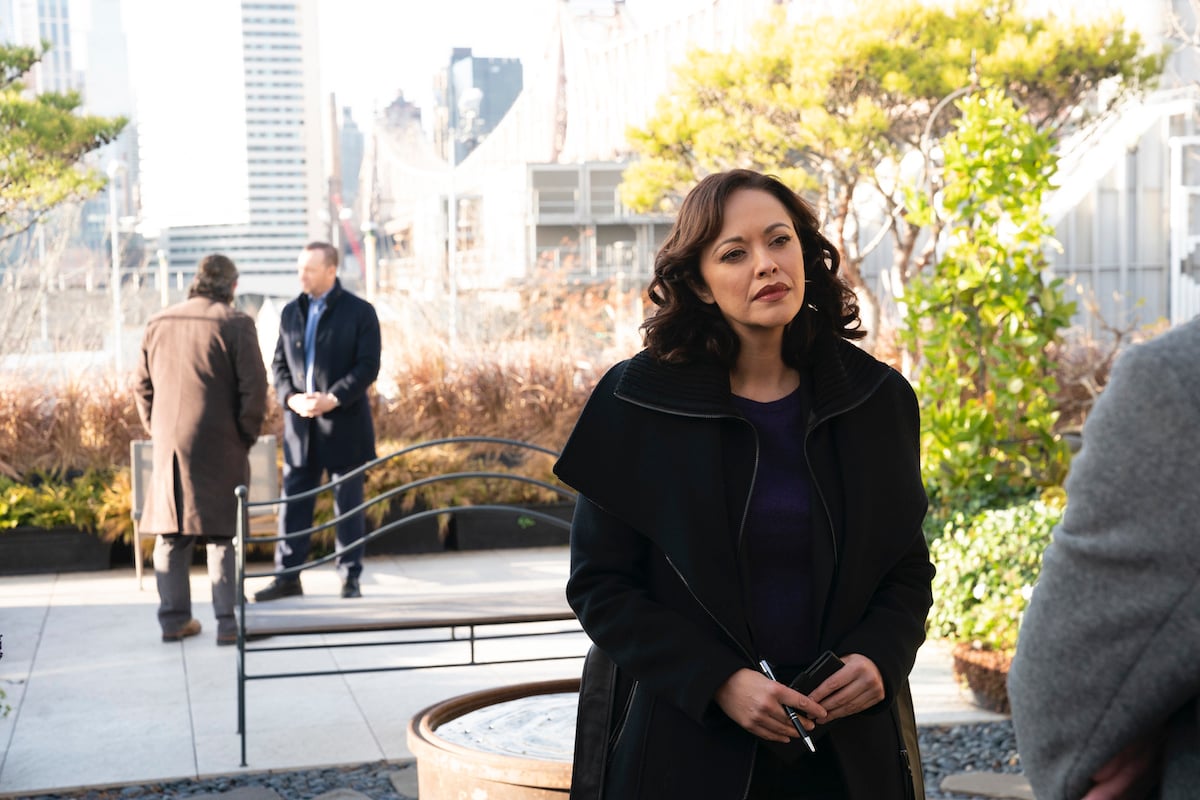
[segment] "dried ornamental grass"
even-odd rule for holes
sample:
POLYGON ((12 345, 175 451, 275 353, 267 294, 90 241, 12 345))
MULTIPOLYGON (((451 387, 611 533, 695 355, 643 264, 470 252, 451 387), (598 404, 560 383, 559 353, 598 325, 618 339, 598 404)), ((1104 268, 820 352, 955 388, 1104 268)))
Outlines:
POLYGON ((100 378, 96 380, 71 382, 52 388, 34 385, 12 385, 0 388, 0 472, 14 479, 37 472, 55 475, 77 474, 89 469, 108 469, 128 461, 129 442, 143 431, 130 393, 111 379, 100 378))
MULTIPOLYGON (((560 450, 597 378, 590 365, 573 361, 552 343, 497 346, 497 353, 448 356, 442 347, 429 347, 389 353, 388 368, 372 395, 380 454, 392 453, 406 445, 432 439, 473 435, 517 439, 560 450)), ((110 378, 48 387, 28 385, 0 388, 0 473, 20 482, 40 473, 53 481, 93 469, 117 474, 95 502, 101 536, 117 540, 130 540, 128 469, 130 440, 147 438, 137 415, 131 387, 110 378)), ((378 491, 437 474, 467 471, 512 471, 552 482, 552 458, 529 454, 507 464, 513 457, 475 446, 453 452, 428 452, 403 464, 387 465, 369 489, 378 491)), ((543 502, 555 500, 552 492, 507 481, 459 481, 441 485, 425 499, 442 504, 466 504, 503 495, 512 502, 543 502)), ((282 413, 272 394, 263 431, 282 436, 282 413)), ((396 497, 402 509, 416 499, 396 497)))
POLYGON ((451 362, 444 353, 434 350, 415 351, 407 360, 398 360, 388 379, 390 394, 378 394, 375 412, 376 431, 381 440, 412 442, 455 436, 476 435, 517 439, 559 449, 566 439, 596 379, 589 367, 580 365, 547 346, 535 352, 511 349, 489 358, 473 357, 451 362))

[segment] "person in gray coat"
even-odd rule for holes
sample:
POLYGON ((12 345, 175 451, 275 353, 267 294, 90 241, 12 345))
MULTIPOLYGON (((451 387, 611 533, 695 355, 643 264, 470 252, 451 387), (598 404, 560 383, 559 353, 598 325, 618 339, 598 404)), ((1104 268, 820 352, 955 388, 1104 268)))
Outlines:
POLYGON ((1194 799, 1200 792, 1200 491, 1200 318, 1123 353, 1084 428, 1083 447, 1074 460, 1067 482, 1068 504, 1044 557, 1042 572, 1023 620, 1008 681, 1013 720, 1024 770, 1039 800, 1126 798, 1194 799))
POLYGON ((187 300, 151 316, 145 331, 137 371, 136 400, 139 416, 153 443, 153 472, 144 503, 141 531, 157 535, 153 561, 160 600, 158 615, 163 641, 175 641, 200 633, 201 625, 192 615, 189 572, 197 537, 204 536, 219 645, 236 644, 234 538, 236 530, 235 487, 249 483, 249 450, 257 440, 266 411, 266 371, 253 318, 231 307, 238 275, 235 264, 224 255, 207 255, 199 264, 187 300))

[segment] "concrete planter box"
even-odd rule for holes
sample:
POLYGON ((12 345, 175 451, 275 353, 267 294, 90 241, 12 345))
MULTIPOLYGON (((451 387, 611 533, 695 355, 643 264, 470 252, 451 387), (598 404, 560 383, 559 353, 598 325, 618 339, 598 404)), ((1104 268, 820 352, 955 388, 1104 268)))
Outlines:
POLYGON ((0 575, 12 575, 107 570, 110 566, 112 543, 102 540, 90 532, 69 527, 45 528, 20 527, 0 530, 0 575))
POLYGON ((574 503, 559 503, 516 508, 491 509, 467 507, 456 508, 451 519, 447 550, 471 550, 566 545, 569 541, 569 528, 561 527, 531 514, 530 510, 549 515, 569 523, 573 515, 574 503))
POLYGON ((379 525, 368 531, 369 534, 387 525, 395 523, 392 528, 371 539, 366 546, 366 555, 395 555, 438 552, 443 551, 449 524, 446 514, 431 514, 419 516, 428 509, 416 508, 410 512, 390 511, 381 521, 379 525))

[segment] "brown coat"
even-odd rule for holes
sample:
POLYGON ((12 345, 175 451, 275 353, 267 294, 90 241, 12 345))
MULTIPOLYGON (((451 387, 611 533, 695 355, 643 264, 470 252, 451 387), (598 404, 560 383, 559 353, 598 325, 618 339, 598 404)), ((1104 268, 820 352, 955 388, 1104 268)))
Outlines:
POLYGON ((239 484, 249 484, 248 451, 258 437, 266 409, 266 372, 253 319, 228 305, 205 297, 195 297, 153 315, 146 326, 137 372, 136 399, 140 417, 155 446, 153 474, 146 493, 140 530, 149 534, 179 533, 217 537, 234 537, 236 514, 234 491, 239 484))

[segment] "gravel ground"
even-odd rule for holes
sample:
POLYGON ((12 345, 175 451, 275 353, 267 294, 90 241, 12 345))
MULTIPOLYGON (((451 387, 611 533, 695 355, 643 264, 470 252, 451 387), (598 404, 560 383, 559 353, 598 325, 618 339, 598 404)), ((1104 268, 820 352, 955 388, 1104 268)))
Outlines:
MULTIPOLYGON (((188 780, 139 786, 90 790, 59 794, 25 795, 12 800, 169 800, 219 794, 246 787, 268 787, 285 800, 308 800, 338 789, 352 789, 374 800, 415 800, 408 795, 397 793, 390 776, 399 769, 412 769, 411 765, 393 765, 384 761, 356 766, 272 773, 242 774, 198 781, 188 780)), ((1006 721, 943 727, 920 727, 919 736, 928 800, 984 800, 960 794, 943 794, 938 788, 944 776, 972 770, 1015 773, 1021 772, 1011 723, 1006 721)))
POLYGON ((991 723, 981 723, 947 727, 925 726, 919 728, 919 743, 924 771, 927 800, 981 800, 967 795, 941 792, 939 786, 944 777, 962 772, 975 771, 1021 773, 1021 766, 1011 721, 991 723))

